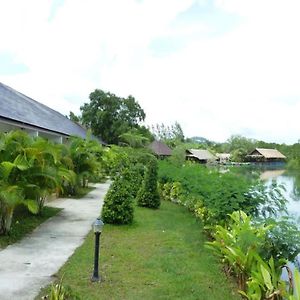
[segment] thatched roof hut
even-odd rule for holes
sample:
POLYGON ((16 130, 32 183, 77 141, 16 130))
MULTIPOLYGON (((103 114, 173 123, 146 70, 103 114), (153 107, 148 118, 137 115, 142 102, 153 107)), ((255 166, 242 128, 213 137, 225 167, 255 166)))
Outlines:
POLYGON ((280 161, 284 161, 286 158, 286 156, 284 155, 276 149, 269 149, 261 148, 257 148, 247 155, 248 160, 256 162, 265 162, 280 161))
POLYGON ((205 163, 212 162, 216 161, 217 158, 212 153, 207 150, 199 149, 188 149, 187 152, 187 159, 193 160, 201 163, 205 163))
POLYGON ((151 149, 154 154, 158 156, 163 157, 171 156, 172 152, 172 151, 167 145, 162 142, 158 141, 153 141, 148 147, 151 149))

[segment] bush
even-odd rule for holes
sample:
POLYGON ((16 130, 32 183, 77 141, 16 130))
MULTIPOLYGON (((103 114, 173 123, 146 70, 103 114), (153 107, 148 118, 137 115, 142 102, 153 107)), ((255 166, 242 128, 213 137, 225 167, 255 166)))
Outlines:
POLYGON ((146 168, 146 170, 142 186, 138 193, 137 198, 137 202, 139 206, 141 206, 151 208, 159 208, 160 204, 160 197, 157 186, 157 160, 155 159, 151 159, 153 160, 150 160, 146 168))
POLYGON ((129 184, 125 179, 123 175, 115 176, 115 180, 110 187, 105 197, 102 212, 102 218, 105 223, 116 224, 131 224, 133 220, 133 199, 129 184))
POLYGON ((124 180, 126 180, 127 183, 129 187, 129 190, 133 199, 135 199, 142 184, 143 177, 144 173, 144 166, 140 164, 135 164, 137 165, 133 165, 123 170, 122 173, 124 180))

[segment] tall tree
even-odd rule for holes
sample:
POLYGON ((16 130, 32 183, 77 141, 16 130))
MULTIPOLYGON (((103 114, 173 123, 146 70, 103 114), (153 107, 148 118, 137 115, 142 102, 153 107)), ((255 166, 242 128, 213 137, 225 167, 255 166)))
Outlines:
POLYGON ((100 137, 105 141, 109 143, 116 144, 119 142, 119 136, 133 128, 139 128, 139 123, 145 120, 145 113, 137 101, 131 96, 124 98, 119 97, 111 93, 96 89, 95 91, 90 94, 90 102, 80 107, 82 114, 82 124, 92 129, 93 134, 100 137))
POLYGON ((152 133, 157 140, 162 140, 166 142, 169 145, 173 147, 183 142, 184 142, 185 137, 182 129, 180 124, 176 121, 173 125, 169 126, 164 124, 164 123, 160 124, 152 125, 151 130, 152 133))
POLYGON ((78 123, 80 122, 80 116, 75 115, 71 110, 68 117, 71 121, 78 123))

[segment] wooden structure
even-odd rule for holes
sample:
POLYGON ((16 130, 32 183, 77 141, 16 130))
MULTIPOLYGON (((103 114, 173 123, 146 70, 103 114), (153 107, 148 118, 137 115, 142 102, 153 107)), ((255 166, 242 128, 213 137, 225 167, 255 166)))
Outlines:
POLYGON ((148 147, 150 148, 155 155, 161 158, 163 158, 171 156, 172 152, 172 151, 167 145, 160 141, 153 141, 148 147))
POLYGON ((217 159, 217 157, 213 155, 210 151, 201 149, 188 149, 186 152, 186 157, 188 160, 192 160, 201 163, 211 163, 216 161, 217 159))
POLYGON ((217 160, 220 164, 225 164, 230 162, 231 154, 229 153, 218 153, 216 154, 217 160))
POLYGON ((247 160, 251 162, 284 162, 286 158, 286 156, 284 155, 276 149, 272 149, 256 148, 250 153, 246 156, 247 160))

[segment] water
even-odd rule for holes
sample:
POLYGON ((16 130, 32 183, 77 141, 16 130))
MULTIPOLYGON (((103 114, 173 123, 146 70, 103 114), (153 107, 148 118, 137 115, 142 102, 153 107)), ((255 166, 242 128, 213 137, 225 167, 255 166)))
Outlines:
POLYGON ((275 180, 277 184, 281 184, 285 186, 286 191, 283 191, 283 196, 288 200, 287 207, 288 212, 291 217, 300 225, 300 175, 295 172, 290 172, 285 169, 281 169, 279 170, 266 170, 262 171, 260 175, 260 179, 266 182, 266 185, 270 184, 271 182, 275 180))
MULTIPOLYGON (((264 181, 266 185, 268 185, 275 180, 277 184, 283 184, 285 188, 283 195, 288 201, 287 206, 287 210, 289 214, 296 223, 300 226, 300 173, 295 172, 291 172, 285 169, 265 170, 267 169, 261 171, 260 175, 260 179, 264 181)), ((294 262, 289 262, 288 265, 293 271, 296 266, 300 271, 300 253, 294 262)), ((288 277, 286 271, 284 271, 282 277, 285 281, 288 277)))

